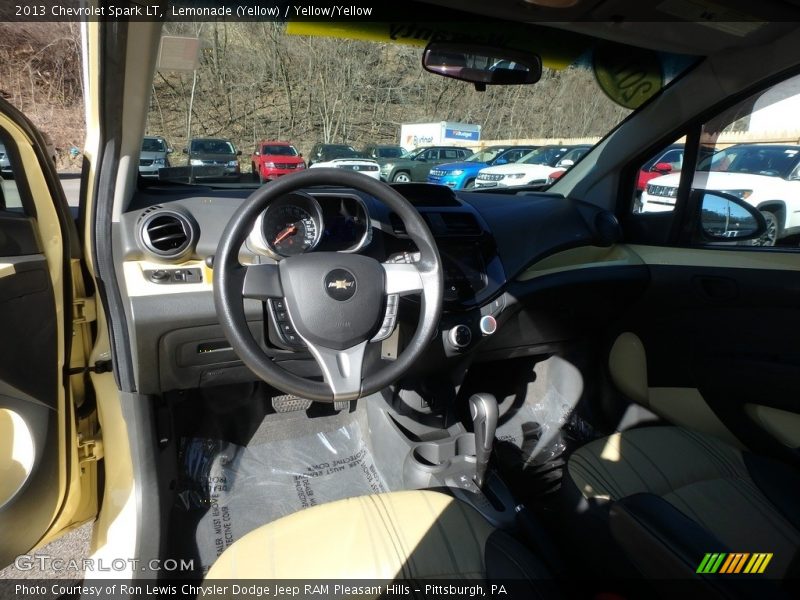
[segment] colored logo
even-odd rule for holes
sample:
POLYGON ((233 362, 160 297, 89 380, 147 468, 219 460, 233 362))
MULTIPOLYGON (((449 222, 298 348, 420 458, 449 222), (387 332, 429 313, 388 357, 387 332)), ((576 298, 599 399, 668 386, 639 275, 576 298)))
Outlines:
POLYGON ((695 573, 704 574, 763 574, 772 558, 774 553, 706 553, 703 559, 697 569, 695 573))

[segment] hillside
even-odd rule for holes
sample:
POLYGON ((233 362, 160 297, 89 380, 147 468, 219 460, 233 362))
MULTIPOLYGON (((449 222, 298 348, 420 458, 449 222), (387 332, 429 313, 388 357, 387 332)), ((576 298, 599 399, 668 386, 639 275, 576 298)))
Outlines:
POLYGON ((0 22, 0 95, 25 113, 37 127, 48 134, 56 146, 60 170, 79 169, 78 161, 69 156, 70 147, 82 147, 85 135, 80 60, 80 32, 78 23, 18 23, 0 22))
POLYGON ((178 151, 186 145, 191 89, 195 85, 190 135, 229 137, 248 155, 257 140, 265 138, 291 140, 305 153, 316 142, 352 143, 358 147, 369 142, 397 143, 400 123, 446 120, 481 124, 483 139, 507 139, 557 137, 586 137, 604 134, 628 113, 599 93, 592 74, 584 69, 546 70, 537 86, 491 87, 485 92, 476 92, 471 85, 424 72, 421 67, 421 48, 329 38, 315 38, 285 35, 283 25, 272 23, 207 23, 199 24, 167 24, 165 33, 180 35, 199 35, 205 44, 195 82, 192 73, 156 73, 147 133, 164 135, 178 151))
MULTIPOLYGON (((513 139, 555 137, 586 137, 602 135, 628 113, 598 92, 591 73, 583 69, 547 70, 536 86, 493 87, 478 93, 470 85, 426 73, 420 68, 421 50, 415 47, 348 40, 285 35, 283 24, 266 23, 194 23, 165 25, 165 34, 201 36, 204 46, 201 65, 194 78, 192 73, 158 72, 154 79, 147 133, 164 135, 178 152, 186 145, 192 88, 195 84, 190 135, 228 137, 248 155, 257 140, 264 138, 292 140, 305 153, 316 141, 345 142, 360 146, 369 142, 397 142, 400 123, 448 120, 481 124, 483 139, 513 139)), ((84 139, 79 27, 74 23, 0 23, 0 95, 22 110, 55 141, 61 170, 80 167, 69 154, 70 147, 81 147, 84 139)))

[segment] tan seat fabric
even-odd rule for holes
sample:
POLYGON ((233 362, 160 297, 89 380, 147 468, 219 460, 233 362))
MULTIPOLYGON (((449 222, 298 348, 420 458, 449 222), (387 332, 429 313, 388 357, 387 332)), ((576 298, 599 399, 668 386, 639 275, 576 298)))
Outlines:
POLYGON ((772 504, 756 485, 748 471, 740 451, 714 438, 677 427, 650 427, 618 433, 590 443, 573 453, 568 464, 568 474, 585 500, 592 502, 616 501, 642 492, 659 496, 711 533, 735 552, 774 552, 771 570, 775 573, 785 572, 800 544, 800 534, 772 504))
POLYGON ((484 551, 488 537, 495 530, 474 509, 444 494, 430 491, 407 491, 350 498, 305 509, 263 526, 238 540, 222 554, 209 571, 207 579, 302 578, 327 579, 395 579, 461 578, 484 579, 486 572, 484 551))

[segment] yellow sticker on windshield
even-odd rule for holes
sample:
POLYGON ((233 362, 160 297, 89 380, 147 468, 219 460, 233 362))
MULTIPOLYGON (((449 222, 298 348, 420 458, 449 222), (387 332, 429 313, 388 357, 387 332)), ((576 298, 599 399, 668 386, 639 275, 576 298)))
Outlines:
POLYGON ((621 106, 632 109, 636 109, 657 93, 664 86, 664 77, 661 62, 657 54, 649 50, 606 44, 595 49, 593 56, 593 66, 596 79, 599 85, 609 98, 621 106))

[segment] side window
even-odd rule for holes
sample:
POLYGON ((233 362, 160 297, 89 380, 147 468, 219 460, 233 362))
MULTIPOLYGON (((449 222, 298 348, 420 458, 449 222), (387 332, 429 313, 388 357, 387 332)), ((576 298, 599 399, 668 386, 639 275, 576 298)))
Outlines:
POLYGON ((442 151, 441 159, 457 159, 463 157, 461 151, 453 149, 447 149, 442 151))
POLYGON ((0 131, 0 210, 15 213, 25 213, 18 186, 20 168, 13 144, 10 140, 5 140, 0 131))
POLYGON ((800 243, 800 145, 800 74, 777 84, 748 98, 718 115, 703 125, 701 150, 696 171, 694 188, 726 192, 762 213, 767 224, 767 232, 759 239, 741 244, 797 248, 800 243))
POLYGON ((422 158, 425 160, 436 160, 438 157, 438 150, 434 149, 430 149, 423 153, 422 158))
POLYGON ((721 111, 701 126, 696 164, 687 164, 684 159, 684 138, 680 139, 658 150, 638 168, 632 211, 646 214, 674 211, 676 205, 689 200, 678 195, 680 180, 691 177, 691 189, 723 193, 736 199, 729 202, 712 195, 708 196, 710 203, 717 203, 718 207, 706 209, 704 203, 700 214, 686 214, 685 219, 709 219, 709 227, 703 222, 697 224, 717 240, 711 242, 704 238, 702 245, 720 245, 775 246, 795 249, 800 248, 800 74, 759 92, 721 111), (756 227, 756 221, 750 214, 753 209, 760 212, 766 222, 766 232, 759 239, 735 241, 731 238, 747 236, 748 227, 756 227))

